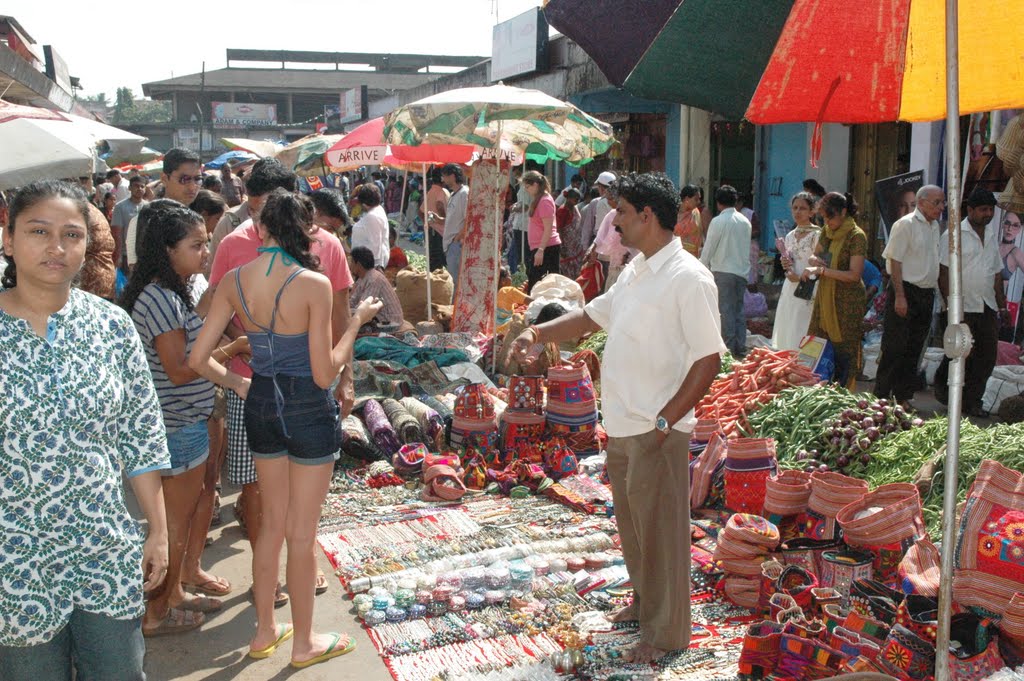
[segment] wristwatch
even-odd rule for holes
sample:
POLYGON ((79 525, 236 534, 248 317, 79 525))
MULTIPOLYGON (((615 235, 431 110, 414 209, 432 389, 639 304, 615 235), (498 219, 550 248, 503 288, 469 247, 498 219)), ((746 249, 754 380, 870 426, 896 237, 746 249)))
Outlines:
POLYGON ((671 431, 670 425, 664 416, 658 415, 656 422, 656 429, 664 434, 668 435, 671 431))

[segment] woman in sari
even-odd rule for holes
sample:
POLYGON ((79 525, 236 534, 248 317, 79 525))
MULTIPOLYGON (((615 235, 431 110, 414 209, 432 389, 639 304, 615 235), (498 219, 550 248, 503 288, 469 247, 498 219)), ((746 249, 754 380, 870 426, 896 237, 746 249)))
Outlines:
POLYGON ((556 227, 562 242, 560 254, 560 273, 569 278, 575 280, 579 275, 589 244, 583 243, 582 234, 581 214, 578 205, 582 197, 578 190, 571 188, 565 191, 565 202, 556 212, 556 227))
POLYGON ((700 202, 700 190, 696 185, 688 184, 681 189, 680 196, 681 200, 678 215, 678 220, 674 230, 675 235, 679 237, 685 250, 695 257, 699 257, 703 242, 703 228, 700 211, 698 207, 700 202))

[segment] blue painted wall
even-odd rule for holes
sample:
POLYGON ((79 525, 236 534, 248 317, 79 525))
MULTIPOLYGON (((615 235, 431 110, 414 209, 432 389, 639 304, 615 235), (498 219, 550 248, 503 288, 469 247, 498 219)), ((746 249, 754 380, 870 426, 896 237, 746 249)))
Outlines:
POLYGON ((666 128, 665 163, 666 173, 677 187, 680 187, 680 179, 681 171, 679 159, 680 145, 680 128, 681 106, 677 104, 673 104, 669 112, 666 128))
POLYGON ((761 216, 763 235, 762 244, 774 250, 774 221, 778 219, 792 221, 789 204, 791 197, 802 190, 808 150, 807 127, 805 123, 766 126, 765 131, 769 136, 767 145, 762 190, 766 194, 756 203, 766 208, 766 214, 761 216))

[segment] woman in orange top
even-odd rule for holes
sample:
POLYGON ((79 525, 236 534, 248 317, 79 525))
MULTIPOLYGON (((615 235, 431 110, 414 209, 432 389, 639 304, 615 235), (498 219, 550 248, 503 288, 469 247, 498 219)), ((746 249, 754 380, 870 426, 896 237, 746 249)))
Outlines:
POLYGON ((678 213, 678 220, 673 232, 680 238, 684 249, 695 257, 699 257, 703 242, 703 232, 700 212, 698 208, 700 197, 700 190, 696 185, 688 184, 682 188, 680 195, 681 201, 678 213))

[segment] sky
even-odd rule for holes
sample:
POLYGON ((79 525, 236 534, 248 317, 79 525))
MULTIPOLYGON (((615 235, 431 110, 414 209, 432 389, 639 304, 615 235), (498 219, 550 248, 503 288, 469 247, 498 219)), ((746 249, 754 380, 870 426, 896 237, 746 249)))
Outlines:
POLYGON ((498 20, 504 21, 541 4, 539 0, 462 0, 440 3, 435 0, 389 0, 385 3, 343 1, 320 3, 258 3, 266 7, 294 7, 294 12, 253 10, 255 2, 213 2, 129 3, 98 4, 57 0, 53 2, 19 3, 0 12, 12 14, 35 41, 41 58, 43 45, 52 44, 68 65, 69 74, 80 78, 83 96, 104 92, 112 103, 117 87, 127 85, 141 98, 142 83, 200 72, 205 59, 207 71, 226 67, 225 48, 491 56, 491 29, 498 20), (383 12, 378 18, 363 16, 364 11, 375 7, 383 12))

